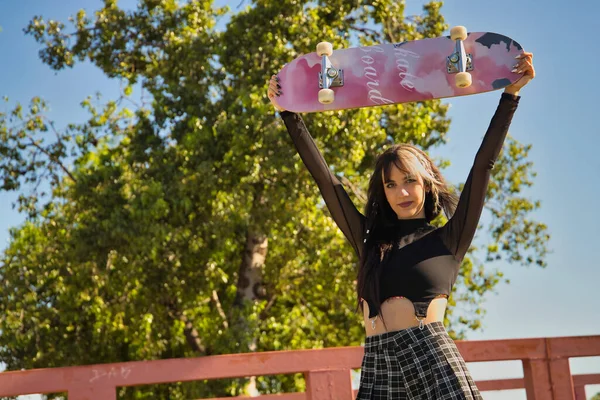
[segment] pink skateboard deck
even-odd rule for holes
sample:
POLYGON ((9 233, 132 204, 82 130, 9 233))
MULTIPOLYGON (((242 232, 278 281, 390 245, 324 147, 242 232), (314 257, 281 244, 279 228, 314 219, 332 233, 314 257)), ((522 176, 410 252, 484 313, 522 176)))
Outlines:
POLYGON ((322 57, 315 52, 297 58, 285 65, 279 74, 282 95, 276 100, 284 109, 295 112, 313 112, 348 109, 462 96, 502 89, 520 78, 521 74, 511 72, 518 61, 514 58, 522 52, 522 47, 509 37, 489 32, 471 32, 463 42, 466 53, 471 55, 472 69, 468 71, 473 81, 469 87, 460 88, 455 85, 455 73, 448 73, 447 58, 455 52, 455 42, 448 37, 442 37, 392 44, 334 50, 329 58, 333 66, 343 72, 344 86, 331 87, 336 97, 331 104, 321 104, 318 99, 322 57))

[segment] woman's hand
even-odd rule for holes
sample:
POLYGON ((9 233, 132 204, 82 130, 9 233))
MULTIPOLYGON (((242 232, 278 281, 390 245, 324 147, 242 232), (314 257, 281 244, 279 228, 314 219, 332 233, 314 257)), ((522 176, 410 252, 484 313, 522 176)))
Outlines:
POLYGON ((277 98, 282 94, 281 89, 279 82, 279 78, 274 74, 269 81, 268 93, 268 97, 271 102, 278 111, 286 111, 282 107, 277 104, 277 98))
POLYGON ((532 60, 533 58, 533 54, 528 52, 524 52, 518 56, 518 62, 512 72, 515 72, 523 75, 520 79, 505 88, 505 93, 508 93, 517 96, 520 90, 532 80, 535 76, 535 71, 532 60))

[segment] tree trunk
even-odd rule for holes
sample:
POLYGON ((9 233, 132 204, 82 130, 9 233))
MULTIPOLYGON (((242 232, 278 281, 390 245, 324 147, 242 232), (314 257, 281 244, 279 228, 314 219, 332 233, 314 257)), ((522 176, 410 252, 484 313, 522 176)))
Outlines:
MULTIPOLYGON (((236 305, 241 306, 246 303, 264 299, 266 298, 266 291, 262 279, 262 272, 265 263, 268 247, 268 239, 266 235, 254 232, 250 229, 248 229, 246 241, 238 276, 236 301, 236 305)), ((249 381, 245 391, 249 396, 256 396, 259 394, 256 383, 256 377, 252 376, 249 381)), ((240 315, 237 326, 243 332, 250 332, 252 328, 249 325, 245 316, 240 315)), ((245 345, 247 350, 251 352, 256 351, 256 347, 257 338, 253 335, 245 345)))
POLYGON ((266 298, 266 291, 262 281, 262 270, 264 266, 268 247, 268 239, 266 235, 253 232, 249 229, 247 235, 246 243, 243 254, 238 276, 236 304, 240 305, 247 301, 253 301, 266 298))

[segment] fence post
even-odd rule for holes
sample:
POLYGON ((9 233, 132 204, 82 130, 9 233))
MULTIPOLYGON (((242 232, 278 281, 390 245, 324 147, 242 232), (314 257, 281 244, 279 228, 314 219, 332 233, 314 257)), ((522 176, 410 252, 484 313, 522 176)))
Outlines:
POLYGON ((333 370, 314 370, 305 373, 307 400, 353 400, 353 395, 351 377, 351 371, 348 369, 335 369, 333 370))
POLYGON ((543 359, 527 359, 522 361, 523 365, 524 378, 527 400, 553 400, 552 391, 547 360, 543 359))
POLYGON ((569 360, 568 358, 560 358, 558 359, 553 359, 549 361, 550 371, 550 377, 552 384, 552 388, 554 399, 567 400, 574 400, 575 398, 573 380, 570 369, 569 360))
POLYGON ((586 395, 585 386, 578 386, 576 387, 575 388, 575 396, 576 400, 586 400, 586 395))

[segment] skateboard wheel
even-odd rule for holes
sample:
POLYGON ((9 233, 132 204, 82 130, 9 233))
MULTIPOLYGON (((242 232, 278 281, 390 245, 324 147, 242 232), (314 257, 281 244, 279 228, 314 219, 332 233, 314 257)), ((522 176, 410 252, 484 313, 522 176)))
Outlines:
POLYGON ((450 34, 452 40, 465 40, 467 37, 467 31, 465 27, 463 26, 456 26, 451 29, 450 34))
POLYGON ((334 91, 330 89, 320 89, 318 95, 318 99, 321 104, 329 104, 333 102, 335 97, 334 91))
POLYGON ((331 56, 333 51, 333 46, 331 43, 327 42, 321 42, 317 44, 316 51, 319 56, 324 56, 322 55, 331 56))
POLYGON ((456 86, 460 88, 464 88, 469 87, 472 83, 472 78, 470 73, 466 72, 461 72, 456 74, 455 81, 456 86))

